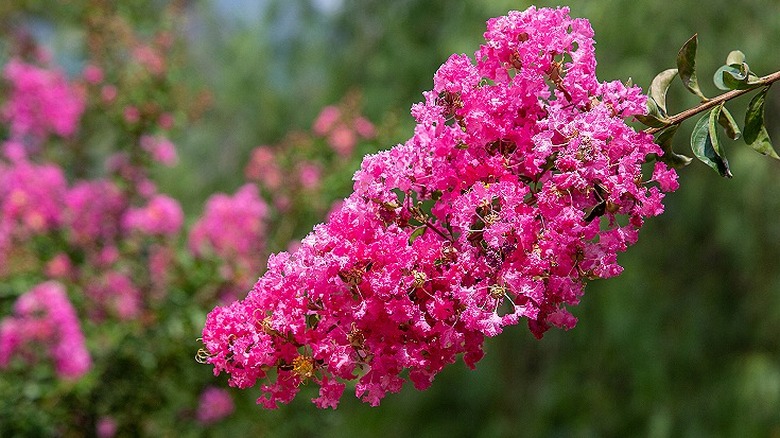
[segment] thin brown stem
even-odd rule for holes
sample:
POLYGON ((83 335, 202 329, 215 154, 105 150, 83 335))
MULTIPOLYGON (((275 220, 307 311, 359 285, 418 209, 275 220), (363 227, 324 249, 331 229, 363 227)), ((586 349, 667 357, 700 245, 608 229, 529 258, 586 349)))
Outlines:
POLYGON ((712 99, 706 101, 692 108, 683 111, 669 118, 669 123, 663 127, 645 129, 644 132, 654 134, 669 126, 676 125, 693 116, 708 110, 728 101, 765 86, 772 84, 773 82, 780 81, 780 71, 779 71, 763 77, 751 85, 750 88, 739 90, 733 90, 722 94, 712 99))
POLYGON ((453 242, 454 240, 453 238, 446 235, 432 223, 431 224, 430 220, 426 220, 424 223, 425 226, 433 231, 444 239, 448 241, 453 242))

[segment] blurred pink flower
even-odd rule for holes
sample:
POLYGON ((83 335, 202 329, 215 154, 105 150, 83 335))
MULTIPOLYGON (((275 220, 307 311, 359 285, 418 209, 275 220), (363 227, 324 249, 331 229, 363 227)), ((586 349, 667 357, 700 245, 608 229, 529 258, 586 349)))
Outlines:
POLYGON ((95 311, 92 316, 98 321, 102 320, 105 313, 107 312, 114 315, 121 320, 133 320, 139 316, 142 308, 142 298, 140 290, 136 287, 128 276, 120 272, 113 271, 107 273, 101 278, 91 283, 86 290, 87 295, 95 305, 95 311))
POLYGON ((59 226, 62 216, 63 198, 68 186, 61 169, 54 165, 37 165, 22 160, 7 168, 0 167, 0 223, 4 222, 21 237, 46 231, 59 226))
POLYGON ((159 76, 165 73, 165 59, 153 47, 146 45, 139 45, 132 50, 132 55, 135 61, 147 69, 152 75, 159 76))
POLYGON ((266 146, 259 146, 253 150, 248 164, 245 169, 245 176, 250 180, 259 182, 267 188, 271 190, 275 190, 282 186, 283 179, 282 172, 276 161, 276 158, 272 150, 266 146))
POLYGON ((118 187, 111 180, 90 180, 79 182, 72 187, 65 196, 65 217, 64 221, 72 242, 82 246, 92 246, 96 244, 108 244, 114 242, 120 231, 120 217, 126 206, 126 200, 118 187))
POLYGON ((133 106, 128 106, 124 108, 123 115, 124 118, 127 123, 132 124, 138 123, 140 119, 140 112, 137 107, 133 106))
POLYGON ((198 421, 205 425, 216 422, 232 414, 234 410, 234 405, 230 393, 226 390, 213 387, 208 387, 201 395, 197 412, 197 417, 198 421))
POLYGON ((96 434, 98 438, 113 438, 116 434, 118 427, 116 420, 110 416, 102 416, 98 421, 96 425, 96 434))
POLYGON ((140 142, 141 148, 148 152, 154 160, 168 167, 174 166, 177 162, 178 158, 175 146, 170 140, 162 136, 155 136, 145 135, 141 137, 140 142))
POLYGON ((160 115, 158 119, 158 124, 162 130, 170 130, 173 126, 174 122, 174 118, 171 113, 165 112, 160 115))
POLYGON ((145 207, 129 209, 123 219, 123 224, 126 229, 137 231, 150 235, 173 235, 179 231, 183 222, 183 212, 177 200, 168 196, 159 194, 152 197, 145 207))
POLYGON ((195 256, 201 256, 211 251, 225 262, 222 268, 233 279, 243 281, 246 275, 253 276, 260 267, 262 253, 265 249, 265 222, 268 208, 265 202, 260 198, 257 187, 252 184, 247 184, 238 189, 235 195, 217 194, 211 196, 207 202, 203 215, 192 227, 189 238, 189 245, 195 256))
POLYGON ((80 118, 85 108, 85 100, 83 95, 69 83, 62 72, 55 70, 48 70, 25 63, 17 59, 13 59, 6 64, 4 71, 5 79, 10 82, 10 90, 7 100, 0 110, 0 115, 3 120, 9 123, 12 137, 19 138, 30 135, 40 140, 50 133, 69 138, 76 132, 80 118))
POLYGON ((63 253, 58 253, 46 264, 45 273, 48 277, 55 279, 65 279, 73 274, 73 266, 67 254, 63 253))
POLYGON ((339 108, 335 106, 325 106, 315 120, 312 129, 315 134, 321 136, 325 136, 332 128, 341 116, 341 112, 339 108))
POLYGON ((312 163, 303 163, 298 166, 298 180, 303 188, 311 190, 318 188, 320 184, 322 170, 319 165, 312 163))
POLYGON ((106 85, 101 88, 101 97, 104 102, 108 104, 113 102, 116 98, 118 94, 118 91, 115 85, 106 85))
POLYGON ((363 138, 367 139, 371 139, 375 137, 376 133, 375 127, 369 120, 364 117, 359 117, 354 120, 354 127, 357 133, 363 138))
POLYGON ((15 315, 5 318, 0 325, 0 368, 7 367, 12 356, 26 344, 33 342, 46 345, 55 364, 55 368, 60 377, 68 379, 76 379, 84 375, 92 366, 91 358, 86 348, 84 339, 75 310, 68 299, 64 286, 56 282, 47 282, 38 285, 18 298, 14 306, 15 315))
POLYGON ((356 132, 345 125, 340 124, 335 128, 333 129, 327 139, 327 141, 331 148, 339 155, 343 157, 347 157, 351 155, 357 142, 356 132))
POLYGON ((99 67, 92 64, 88 64, 83 70, 82 74, 86 82, 92 85, 98 84, 102 82, 104 78, 103 70, 99 67))

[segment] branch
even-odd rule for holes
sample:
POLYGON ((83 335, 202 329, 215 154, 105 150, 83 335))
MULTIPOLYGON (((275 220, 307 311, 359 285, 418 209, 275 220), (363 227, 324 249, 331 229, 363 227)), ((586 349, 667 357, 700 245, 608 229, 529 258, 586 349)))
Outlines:
POLYGON ((681 112, 669 118, 669 123, 662 127, 645 129, 644 132, 650 134, 654 134, 670 126, 678 124, 695 115, 706 111, 728 101, 765 86, 772 84, 773 82, 780 81, 780 71, 768 75, 760 78, 755 82, 751 84, 749 88, 740 90, 733 90, 722 94, 714 98, 700 104, 694 107, 681 112))

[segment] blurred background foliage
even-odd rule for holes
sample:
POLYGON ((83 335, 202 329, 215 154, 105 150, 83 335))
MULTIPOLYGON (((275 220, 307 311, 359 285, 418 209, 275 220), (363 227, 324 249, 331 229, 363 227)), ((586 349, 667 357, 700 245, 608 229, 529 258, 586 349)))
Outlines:
MULTIPOLYGON (((487 355, 473 373, 460 363, 446 369, 425 393, 409 387, 372 408, 347 395, 337 411, 320 411, 308 402, 306 391, 291 404, 271 413, 254 406, 254 391, 234 391, 237 411, 230 417, 193 435, 225 436, 229 433, 300 437, 387 436, 449 437, 540 436, 780 436, 780 163, 759 156, 739 142, 725 144, 735 178, 726 181, 698 162, 681 171, 681 190, 668 196, 665 214, 648 222, 639 243, 620 258, 625 270, 620 278, 590 284, 581 305, 573 311, 580 323, 571 332, 551 331, 539 342, 522 326, 487 342, 487 355)), ((475 0, 461 2, 424 0, 195 0, 179 2, 184 19, 174 31, 183 33, 185 73, 178 79, 194 89, 207 91, 208 108, 198 119, 184 125, 173 138, 179 149, 180 165, 158 172, 161 190, 182 201, 185 212, 198 212, 209 193, 235 190, 243 181, 242 171, 254 146, 281 143, 288 132, 307 129, 322 108, 357 90, 368 118, 379 122, 378 138, 357 151, 362 154, 386 148, 411 136, 413 122, 407 110, 432 83, 432 74, 451 53, 472 53, 478 48, 486 19, 531 5, 527 1, 475 0)), ((601 80, 629 78, 645 88, 656 73, 672 66, 679 46, 696 31, 699 36, 698 71, 705 95, 717 94, 709 78, 731 49, 743 50, 752 69, 762 75, 780 69, 780 5, 776 0, 708 1, 597 0, 571 2, 571 15, 590 19, 597 43, 598 75, 601 80)), ((83 16, 91 0, 5 0, 0 7, 1 21, 25 21, 67 70, 79 71, 84 54, 83 16)), ((121 11, 142 33, 168 25, 158 20, 166 1, 119 1, 121 11)), ((123 386, 107 403, 148 411, 150 415, 171 415, 155 394, 134 394, 123 386)), ((326 175, 325 197, 333 201, 349 193, 351 173, 360 165, 358 155, 336 173, 326 175)), ((767 110, 769 133, 780 145, 780 93, 770 89, 767 110)), ((670 111, 681 110, 697 102, 677 83, 670 91, 670 111)), ((169 369, 175 373, 209 373, 188 355, 169 369)), ((293 237, 300 238, 322 217, 295 218, 293 237)), ((678 134, 675 149, 685 154, 687 136, 678 134)), ((156 379, 167 385, 167 376, 148 376, 137 370, 139 379, 156 379)), ((730 104, 735 114, 748 103, 744 100, 730 104)), ((273 250, 284 249, 269 230, 273 250)), ((557 2, 541 1, 537 6, 556 6, 557 2)), ((224 386, 225 375, 214 379, 224 386)))

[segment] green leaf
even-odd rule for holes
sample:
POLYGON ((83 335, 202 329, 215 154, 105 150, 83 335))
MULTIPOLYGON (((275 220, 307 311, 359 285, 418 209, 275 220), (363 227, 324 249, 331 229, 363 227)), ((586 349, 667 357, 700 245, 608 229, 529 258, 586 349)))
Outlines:
POLYGON ((722 126, 726 134, 730 139, 735 140, 739 139, 742 135, 737 123, 728 110, 721 104, 721 111, 718 119, 718 123, 722 126))
POLYGON ((679 71, 679 75, 687 89, 694 94, 706 102, 707 99, 702 93, 699 87, 695 70, 695 56, 697 48, 697 34, 694 34, 682 47, 678 53, 677 58, 677 67, 679 71))
POLYGON ((416 239, 424 234, 427 229, 427 227, 423 225, 416 228, 411 234, 409 238, 408 243, 411 245, 416 239))
POLYGON ((749 145, 755 142, 760 132, 764 125, 764 109, 765 99, 768 87, 765 87, 750 100, 745 116, 745 122, 743 134, 745 142, 749 145))
POLYGON ((724 103, 722 103, 709 112, 708 127, 710 137, 713 147, 718 155, 722 158, 728 171, 728 163, 725 158, 725 153, 722 146, 718 132, 718 126, 720 115, 722 112, 724 103))
POLYGON ((730 89, 746 89, 750 88, 749 77, 750 71, 747 64, 743 63, 740 67, 735 67, 731 66, 731 69, 724 70, 722 74, 724 85, 730 89))
POLYGON ((666 97, 667 91, 673 80, 678 73, 678 69, 668 69, 655 76, 650 86, 648 94, 655 102, 660 110, 662 115, 668 114, 666 103, 666 97))
POLYGON ((726 65, 742 65, 745 61, 745 57, 744 53, 738 50, 734 50, 729 53, 726 59, 726 65))
POLYGON ((773 147, 768 133, 765 127, 765 109, 764 109, 766 94, 769 87, 765 87, 750 100, 745 116, 744 139, 748 146, 762 154, 776 159, 780 159, 773 147))
POLYGON ((714 73, 713 80, 715 86, 721 90, 728 91, 738 89, 749 88, 748 79, 748 75, 743 73, 741 69, 737 67, 728 65, 723 65, 714 73))
POLYGON ((672 141, 680 125, 676 124, 668 127, 660 131, 654 141, 660 146, 663 151, 663 154, 657 158, 671 167, 678 169, 689 165, 692 160, 690 157, 675 153, 672 146, 672 141))
POLYGON ((765 127, 762 126, 754 142, 748 144, 751 148, 763 155, 780 160, 780 157, 774 149, 767 131, 765 127))
POLYGON ((647 126, 658 128, 663 127, 668 125, 669 121, 667 118, 662 115, 658 106, 654 99, 652 97, 648 97, 647 102, 647 115, 636 115, 635 118, 647 126))
MULTIPOLYGON (((709 114, 705 115, 698 120, 693 130, 691 137, 691 147, 692 151, 697 158, 720 174, 725 177, 731 177, 732 175, 729 169, 727 161, 719 152, 719 144, 717 149, 711 135, 710 122, 712 118, 713 114, 716 110, 712 110, 709 114)), ((715 142, 717 142, 717 131, 715 131, 715 142)), ((719 116, 715 114, 715 119, 719 116)))

